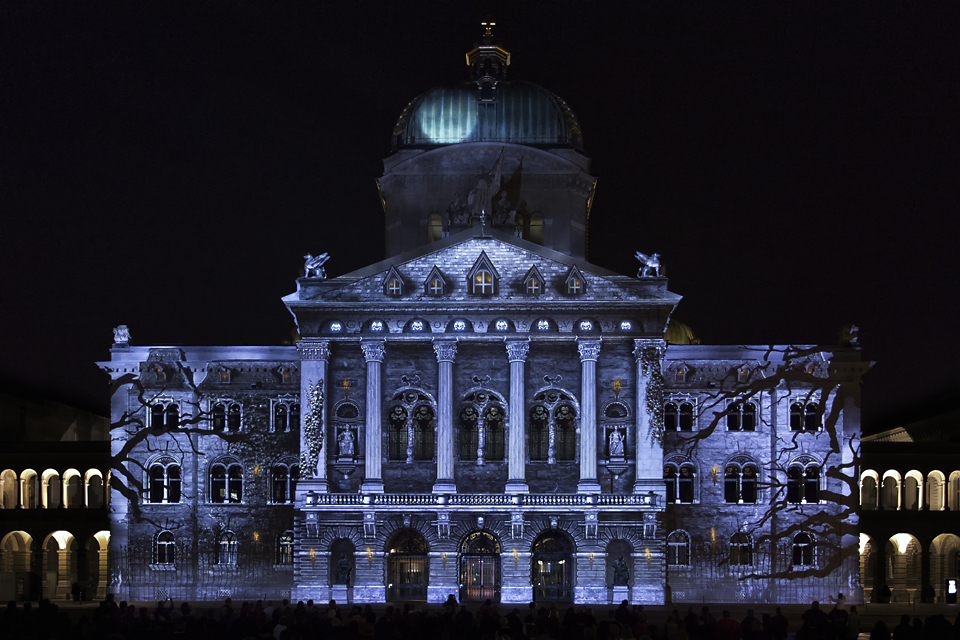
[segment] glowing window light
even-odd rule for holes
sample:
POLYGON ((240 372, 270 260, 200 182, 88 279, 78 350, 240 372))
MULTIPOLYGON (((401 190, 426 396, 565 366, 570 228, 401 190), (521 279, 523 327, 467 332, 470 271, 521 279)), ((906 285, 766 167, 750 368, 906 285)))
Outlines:
POLYGON ((579 323, 580 331, 593 331, 593 323, 588 320, 584 320, 579 323))
POLYGON ((330 326, 330 331, 333 332, 342 332, 343 327, 341 323, 339 322, 333 322, 330 326))
POLYGON ((538 321, 537 325, 537 329, 540 331, 545 331, 549 330, 550 326, 549 321, 543 319, 538 321))
POLYGON ((458 320, 453 323, 453 327, 454 331, 466 331, 466 322, 462 320, 458 320))
POLYGON ((499 320, 495 322, 495 327, 497 331, 507 331, 509 327, 508 321, 504 320, 499 320))
POLYGON ((411 330, 415 332, 422 332, 424 329, 424 324, 421 320, 416 320, 411 323, 411 330))
POLYGON ((384 325, 382 321, 375 320, 370 324, 371 331, 378 332, 382 332, 384 329, 384 325))
POLYGON ((625 320, 620 323, 620 330, 623 331, 628 331, 632 330, 632 324, 629 320, 625 320))

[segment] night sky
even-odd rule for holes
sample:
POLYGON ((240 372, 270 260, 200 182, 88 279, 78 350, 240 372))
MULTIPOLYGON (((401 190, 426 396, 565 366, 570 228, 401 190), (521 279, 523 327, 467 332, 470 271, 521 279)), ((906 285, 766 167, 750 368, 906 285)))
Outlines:
POLYGON ((960 83, 959 13, 945 3, 918 5, 794 2, 687 5, 682 3, 358 3, 293 6, 285 3, 7 3, 0 4, 0 216, 0 341, 0 379, 9 390, 37 393, 105 413, 108 409, 107 378, 93 363, 108 358, 114 325, 129 324, 134 344, 277 344, 289 339, 294 323, 279 298, 293 291, 304 253, 330 252, 327 273, 337 276, 383 258, 382 212, 375 187, 394 123, 406 103, 435 84, 467 79, 464 55, 479 39, 481 19, 496 20, 495 34, 513 55, 507 78, 533 81, 562 96, 577 114, 599 184, 590 222, 591 261, 620 273, 636 274, 635 250, 661 253, 670 289, 684 297, 675 314, 706 343, 835 344, 842 324, 859 323, 865 357, 878 363, 864 381, 864 419, 869 428, 901 416, 901 408, 958 387, 957 269, 960 83))

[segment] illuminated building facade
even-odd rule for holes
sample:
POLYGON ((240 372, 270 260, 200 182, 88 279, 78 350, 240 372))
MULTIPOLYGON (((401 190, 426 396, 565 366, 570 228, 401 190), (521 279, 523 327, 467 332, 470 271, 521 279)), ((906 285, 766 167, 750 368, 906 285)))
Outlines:
POLYGON ((152 555, 148 570, 126 577, 124 597, 147 600, 168 593, 179 599, 275 595, 356 602, 474 600, 662 603, 734 597, 746 601, 808 601, 810 592, 843 591, 857 601, 856 518, 844 515, 855 495, 836 470, 851 464, 859 432, 860 354, 850 341, 838 349, 698 345, 687 328, 669 319, 679 301, 650 257, 638 277, 619 275, 587 262, 587 227, 595 186, 577 118, 563 100, 536 85, 505 80, 511 57, 488 32, 468 57, 471 81, 429 90, 411 102, 399 117, 379 187, 386 220, 386 259, 352 273, 326 278, 323 257, 309 257, 304 276, 284 302, 295 318, 301 339, 295 347, 137 347, 119 339, 103 366, 116 380, 128 375, 140 381, 115 397, 112 417, 135 416, 151 432, 131 450, 130 480, 143 485, 137 506, 114 499, 114 541, 133 559, 152 555), (806 527, 812 513, 827 516, 806 527), (155 594, 161 576, 171 580, 155 594))

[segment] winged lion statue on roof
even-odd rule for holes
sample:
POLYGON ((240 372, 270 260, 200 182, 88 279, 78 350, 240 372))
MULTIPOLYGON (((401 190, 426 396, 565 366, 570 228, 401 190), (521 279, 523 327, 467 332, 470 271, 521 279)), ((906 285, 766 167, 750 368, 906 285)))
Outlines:
POLYGON ((329 259, 329 253, 324 253, 315 257, 309 253, 304 256, 305 262, 304 267, 305 277, 314 277, 324 279, 327 277, 323 266, 329 259))
POLYGON ((649 277, 660 277, 660 268, 659 253, 654 253, 649 256, 638 251, 636 253, 636 257, 643 265, 637 275, 638 278, 649 277))

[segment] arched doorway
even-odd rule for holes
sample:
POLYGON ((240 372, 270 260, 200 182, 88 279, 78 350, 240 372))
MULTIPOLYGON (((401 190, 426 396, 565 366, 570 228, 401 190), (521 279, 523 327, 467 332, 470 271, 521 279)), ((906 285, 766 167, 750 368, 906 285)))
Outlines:
POLYGON ((531 579, 534 589, 534 601, 573 601, 575 580, 574 575, 574 545, 566 535, 556 530, 550 530, 540 535, 535 541, 532 547, 532 558, 531 579))
POLYGON ((396 534, 388 546, 388 571, 387 575, 388 601, 404 600, 423 601, 427 600, 428 574, 428 545, 422 535, 415 531, 407 529, 396 534))
POLYGON ((498 539, 492 534, 486 531, 474 531, 466 536, 461 545, 460 552, 460 601, 482 601, 488 599, 498 601, 500 594, 500 560, 501 546, 498 539))

